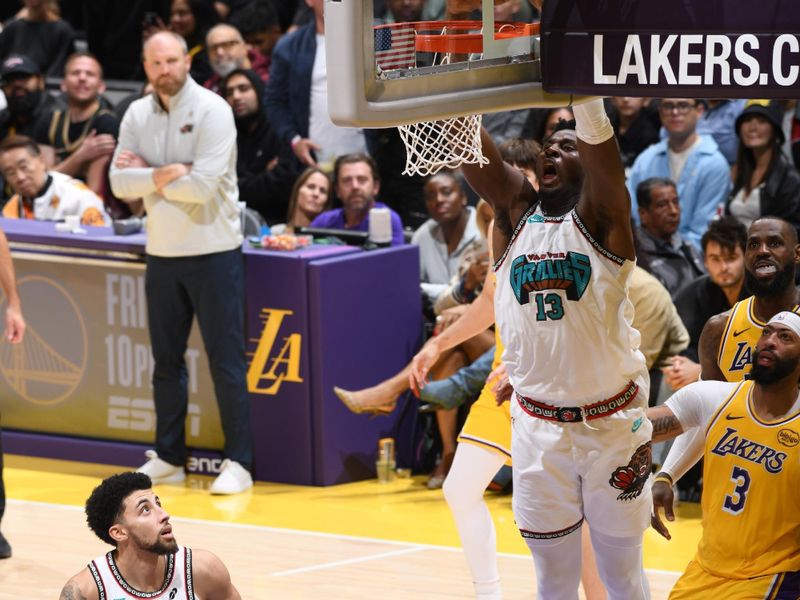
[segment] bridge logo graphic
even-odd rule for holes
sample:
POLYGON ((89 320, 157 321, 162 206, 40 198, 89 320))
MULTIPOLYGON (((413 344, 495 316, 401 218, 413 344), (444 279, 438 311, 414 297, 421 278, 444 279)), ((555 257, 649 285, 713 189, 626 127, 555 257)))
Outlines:
MULTIPOLYGON (((85 372, 88 358, 88 339, 86 327, 79 306, 63 286, 50 278, 36 275, 29 275, 19 279, 17 285, 27 326, 26 332, 22 343, 14 345, 4 342, 0 343, 0 373, 12 389, 28 402, 39 405, 55 405, 69 397, 79 385, 85 372)), ((4 314, 7 301, 3 298, 0 308, 0 314, 4 314)))

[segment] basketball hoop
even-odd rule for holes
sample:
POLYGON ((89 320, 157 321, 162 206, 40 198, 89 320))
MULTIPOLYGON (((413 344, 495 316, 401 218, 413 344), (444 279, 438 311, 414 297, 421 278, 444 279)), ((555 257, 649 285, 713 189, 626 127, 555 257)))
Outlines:
MULTIPOLYGON (((462 21, 428 21, 379 25, 374 27, 376 34, 376 58, 378 77, 390 69, 416 69, 416 52, 434 53, 434 62, 439 56, 439 65, 449 64, 453 55, 483 54, 483 22, 475 20, 462 21)), ((406 164, 403 175, 432 175, 445 168, 454 169, 465 163, 483 165, 488 164, 488 160, 483 156, 480 132, 482 120, 482 113, 464 116, 399 125, 398 129, 406 148, 406 164)), ((495 22, 495 39, 506 39, 520 37, 531 37, 539 32, 538 23, 495 22)))

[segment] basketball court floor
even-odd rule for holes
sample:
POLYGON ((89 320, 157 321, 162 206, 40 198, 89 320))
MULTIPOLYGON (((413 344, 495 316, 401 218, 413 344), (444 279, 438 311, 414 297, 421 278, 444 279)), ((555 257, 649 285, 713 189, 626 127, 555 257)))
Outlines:
MULTIPOLYGON (((190 476, 185 486, 158 486, 156 490, 170 515, 179 544, 212 550, 224 560, 239 591, 244 599, 359 599, 380 597, 386 599, 449 599, 473 597, 470 576, 460 548, 457 532, 441 492, 426 490, 423 478, 400 479, 384 485, 375 480, 324 488, 258 483, 251 492, 231 497, 211 497, 206 490, 211 478, 190 476)), ((93 558, 109 550, 88 530, 82 510, 85 499, 102 478, 125 469, 118 467, 6 455, 5 479, 9 500, 1 528, 15 550, 12 558, 0 561, 0 599, 57 599, 64 582, 93 558)), ((674 537, 669 543, 648 530, 645 541, 645 559, 654 599, 665 599, 672 584, 693 554, 700 534, 699 505, 686 504, 679 507, 679 520, 670 526, 674 537)), ((515 529, 508 496, 487 495, 498 534, 499 563, 505 599, 534 599, 534 570, 526 548, 515 529)))

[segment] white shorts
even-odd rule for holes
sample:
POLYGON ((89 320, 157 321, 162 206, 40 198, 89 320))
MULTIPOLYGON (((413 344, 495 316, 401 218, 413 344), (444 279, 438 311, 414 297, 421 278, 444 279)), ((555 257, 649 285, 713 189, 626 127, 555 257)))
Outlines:
POLYGON ((553 422, 530 416, 521 409, 515 397, 511 401, 513 476, 513 514, 523 537, 535 539, 550 540, 565 536, 579 528, 584 517, 592 528, 607 535, 621 537, 641 535, 649 525, 651 510, 651 490, 648 481, 651 471, 651 424, 645 415, 648 385, 641 386, 633 408, 624 409, 607 417, 576 423, 553 422))

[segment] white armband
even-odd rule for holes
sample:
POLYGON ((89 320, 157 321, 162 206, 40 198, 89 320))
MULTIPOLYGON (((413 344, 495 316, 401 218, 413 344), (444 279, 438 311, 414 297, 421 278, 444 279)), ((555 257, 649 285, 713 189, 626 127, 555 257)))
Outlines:
POLYGON ((573 111, 576 123, 576 136, 586 143, 596 145, 604 142, 614 136, 614 131, 606 113, 602 99, 596 99, 582 104, 573 106, 573 111))

